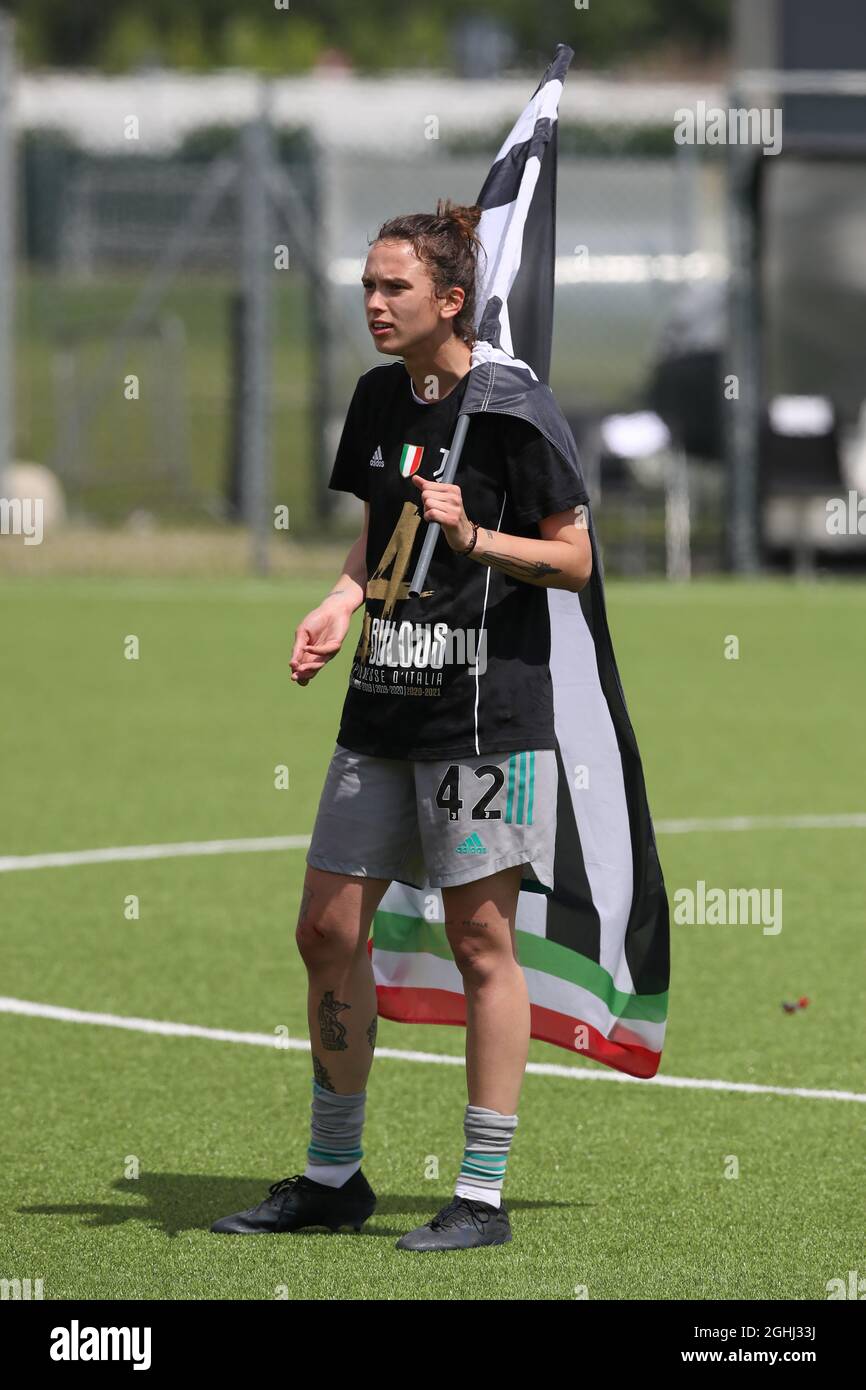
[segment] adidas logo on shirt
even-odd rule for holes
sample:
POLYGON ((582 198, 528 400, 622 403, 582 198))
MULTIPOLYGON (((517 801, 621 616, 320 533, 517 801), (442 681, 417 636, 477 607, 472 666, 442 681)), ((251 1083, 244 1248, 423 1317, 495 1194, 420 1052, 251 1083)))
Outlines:
POLYGON ((462 844, 456 847, 455 852, 462 854, 483 854, 488 852, 487 849, 476 832, 472 832, 464 841, 462 844))
POLYGON ((369 461, 370 467, 384 467, 384 460, 380 445, 377 445, 373 455, 369 461))

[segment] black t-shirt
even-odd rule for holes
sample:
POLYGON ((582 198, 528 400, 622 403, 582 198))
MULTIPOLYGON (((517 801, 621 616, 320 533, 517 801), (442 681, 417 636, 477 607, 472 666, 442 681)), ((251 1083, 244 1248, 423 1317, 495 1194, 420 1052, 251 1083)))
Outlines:
MULTIPOLYGON (((410 481, 412 472, 435 480, 451 443, 468 375, 441 401, 419 402, 406 366, 400 361, 372 368, 359 379, 347 415, 328 487, 351 492, 370 504, 366 561, 368 578, 363 629, 354 658, 337 741, 343 748, 379 757, 426 760, 555 747, 548 600, 545 587, 522 581, 452 550, 440 530, 421 597, 407 597, 426 531, 419 487, 410 481)), ((538 519, 588 501, 581 474, 531 424, 517 417, 481 413, 472 415, 454 482, 460 486, 466 515, 483 526, 509 534, 539 538, 538 519)))

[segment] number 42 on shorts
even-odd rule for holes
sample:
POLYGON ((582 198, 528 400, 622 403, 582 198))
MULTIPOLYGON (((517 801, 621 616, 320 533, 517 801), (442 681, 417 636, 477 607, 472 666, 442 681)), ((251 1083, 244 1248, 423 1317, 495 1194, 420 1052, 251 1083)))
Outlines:
MULTIPOLYGON (((490 763, 469 770, 452 763, 448 768, 435 794, 435 804, 448 812, 450 821, 458 820, 462 809, 466 803, 460 794, 460 772, 479 780, 488 777, 493 779, 471 807, 469 819, 503 819, 503 810, 496 808, 490 810, 490 803, 502 790, 506 782, 506 768, 490 763)), ((534 781, 534 754, 525 755, 515 752, 507 756, 508 781, 504 818, 506 823, 519 823, 532 824, 534 781)))

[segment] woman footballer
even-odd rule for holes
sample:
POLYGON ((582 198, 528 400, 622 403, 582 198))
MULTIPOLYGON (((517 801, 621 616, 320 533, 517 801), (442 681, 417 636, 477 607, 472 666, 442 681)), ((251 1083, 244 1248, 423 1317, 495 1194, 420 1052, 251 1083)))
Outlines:
POLYGON ((305 1171, 275 1183, 259 1206, 216 1221, 211 1230, 230 1233, 292 1232, 308 1226, 362 1226, 377 1200, 361 1169, 366 1086, 375 1048, 378 1003, 367 942, 375 911, 393 880, 442 890, 447 940, 463 982, 466 1004, 465 1148, 452 1199, 428 1223, 402 1235, 396 1247, 419 1252, 500 1244, 513 1238, 501 1195, 530 1039, 530 1004, 515 945, 515 919, 522 876, 552 889, 557 782, 547 587, 579 591, 590 578, 592 556, 582 508, 589 500, 578 471, 527 420, 482 412, 472 418, 454 484, 439 482, 471 366, 480 209, 440 202, 435 214, 413 214, 386 221, 369 250, 362 277, 367 325, 379 355, 395 360, 373 367, 358 379, 329 483, 364 500, 364 524, 333 590, 299 623, 291 659, 292 681, 305 688, 340 650, 356 608, 364 607, 363 626, 311 840, 296 939, 309 976, 308 1015, 313 1065, 311 1134, 305 1171), (422 594, 407 594, 425 532, 424 522, 442 526, 422 594))

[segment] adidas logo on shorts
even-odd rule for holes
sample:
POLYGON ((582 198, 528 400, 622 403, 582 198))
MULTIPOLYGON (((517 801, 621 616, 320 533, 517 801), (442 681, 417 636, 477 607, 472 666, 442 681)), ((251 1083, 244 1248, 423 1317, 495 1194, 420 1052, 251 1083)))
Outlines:
POLYGON ((380 445, 377 445, 373 455, 369 461, 370 467, 384 467, 384 460, 380 445))
POLYGON ((472 832, 464 841, 462 844, 457 846, 454 852, 462 854, 484 854, 488 852, 487 849, 476 832, 472 832))

